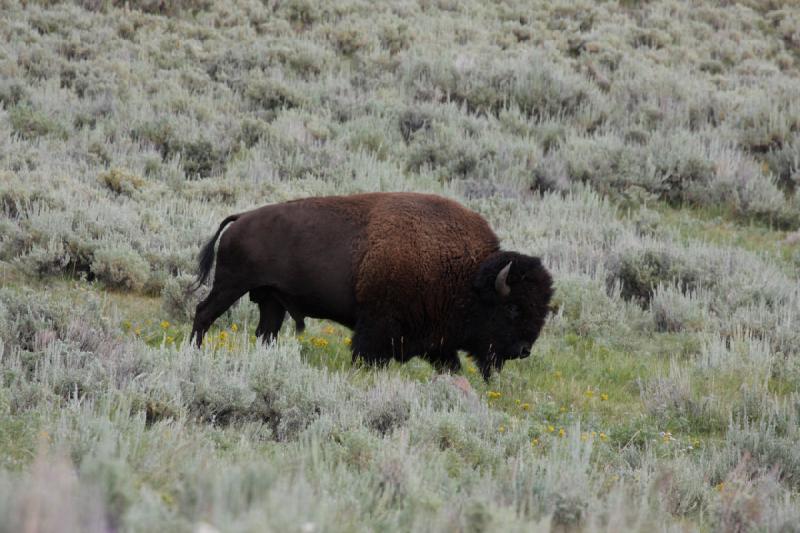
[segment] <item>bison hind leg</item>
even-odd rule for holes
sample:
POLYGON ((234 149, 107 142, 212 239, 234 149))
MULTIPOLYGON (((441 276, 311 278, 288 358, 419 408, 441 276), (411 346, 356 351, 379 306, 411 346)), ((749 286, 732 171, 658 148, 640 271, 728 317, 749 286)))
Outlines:
POLYGON ((393 358, 393 352, 391 344, 387 341, 390 337, 381 330, 376 328, 370 324, 359 319, 355 327, 351 347, 353 364, 360 358, 367 364, 372 365, 386 365, 393 358))
POLYGON ((272 294, 271 290, 265 287, 261 287, 250 291, 250 299, 258 305, 259 309, 259 322, 255 334, 265 343, 275 339, 283 323, 286 314, 286 310, 282 303, 272 294))
POLYGON ((200 302, 197 306, 190 339, 193 339, 197 347, 201 346, 205 335, 215 320, 233 305, 246 291, 238 288, 228 287, 223 289, 219 289, 215 285, 205 300, 200 302))
POLYGON ((305 331, 306 327, 304 320, 305 317, 299 316, 292 316, 293 320, 295 321, 295 325, 296 333, 299 334, 303 333, 305 331))

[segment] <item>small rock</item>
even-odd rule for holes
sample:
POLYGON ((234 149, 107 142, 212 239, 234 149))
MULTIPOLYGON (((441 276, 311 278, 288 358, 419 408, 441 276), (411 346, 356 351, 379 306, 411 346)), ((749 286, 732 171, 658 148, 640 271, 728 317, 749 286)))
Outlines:
POLYGON ((784 244, 789 245, 791 245, 800 244, 800 230, 799 230, 787 235, 787 236, 784 240, 784 244))
POLYGON ((219 530, 212 525, 202 521, 197 523, 196 523, 193 529, 193 533, 220 533, 219 530))
POLYGON ((441 374, 434 377, 432 381, 443 381, 457 389, 465 396, 470 397, 474 397, 475 393, 469 381, 465 377, 457 375, 441 374))

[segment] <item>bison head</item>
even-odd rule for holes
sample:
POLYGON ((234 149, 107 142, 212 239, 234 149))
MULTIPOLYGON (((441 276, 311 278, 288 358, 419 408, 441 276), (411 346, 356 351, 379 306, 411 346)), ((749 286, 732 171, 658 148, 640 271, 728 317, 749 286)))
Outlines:
POLYGON ((512 252, 498 252, 489 257, 481 264, 473 282, 473 299, 465 326, 465 348, 475 356, 484 378, 488 378, 494 369, 500 369, 506 360, 527 357, 545 321, 552 292, 552 279, 538 258, 512 252))

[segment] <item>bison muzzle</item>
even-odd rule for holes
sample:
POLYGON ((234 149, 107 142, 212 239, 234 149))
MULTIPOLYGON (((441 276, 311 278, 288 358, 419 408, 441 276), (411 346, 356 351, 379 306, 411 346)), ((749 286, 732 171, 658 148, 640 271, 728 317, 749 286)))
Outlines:
POLYGON ((484 218, 451 200, 432 195, 409 193, 373 193, 348 196, 310 198, 266 206, 227 217, 199 255, 198 287, 208 278, 214 259, 214 245, 219 237, 213 286, 207 297, 197 306, 192 335, 198 346, 214 321, 247 292, 261 311, 256 334, 265 341, 275 338, 288 312, 301 332, 305 316, 333 320, 353 330, 352 354, 369 363, 384 363, 393 358, 402 362, 419 355, 441 370, 460 370, 459 349, 473 354, 485 379, 508 359, 527 357, 544 324, 552 291, 552 280, 539 258, 499 249, 499 240, 484 218))

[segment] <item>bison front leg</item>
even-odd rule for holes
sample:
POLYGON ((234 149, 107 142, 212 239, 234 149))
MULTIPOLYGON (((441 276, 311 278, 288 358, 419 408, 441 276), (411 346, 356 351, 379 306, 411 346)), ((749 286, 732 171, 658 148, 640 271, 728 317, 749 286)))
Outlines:
POLYGON ((493 355, 482 360, 478 361, 478 366, 481 372, 481 374, 485 382, 489 381, 494 372, 501 370, 505 361, 493 355))
POLYGON ((433 367, 440 373, 450 373, 455 374, 461 372, 462 366, 459 358, 456 352, 452 351, 453 352, 443 352, 432 355, 429 359, 433 367))
POLYGON ((358 342, 358 337, 354 336, 353 342, 351 346, 352 360, 354 365, 359 358, 365 363, 372 366, 386 366, 392 358, 391 353, 377 346, 362 342, 358 342))

